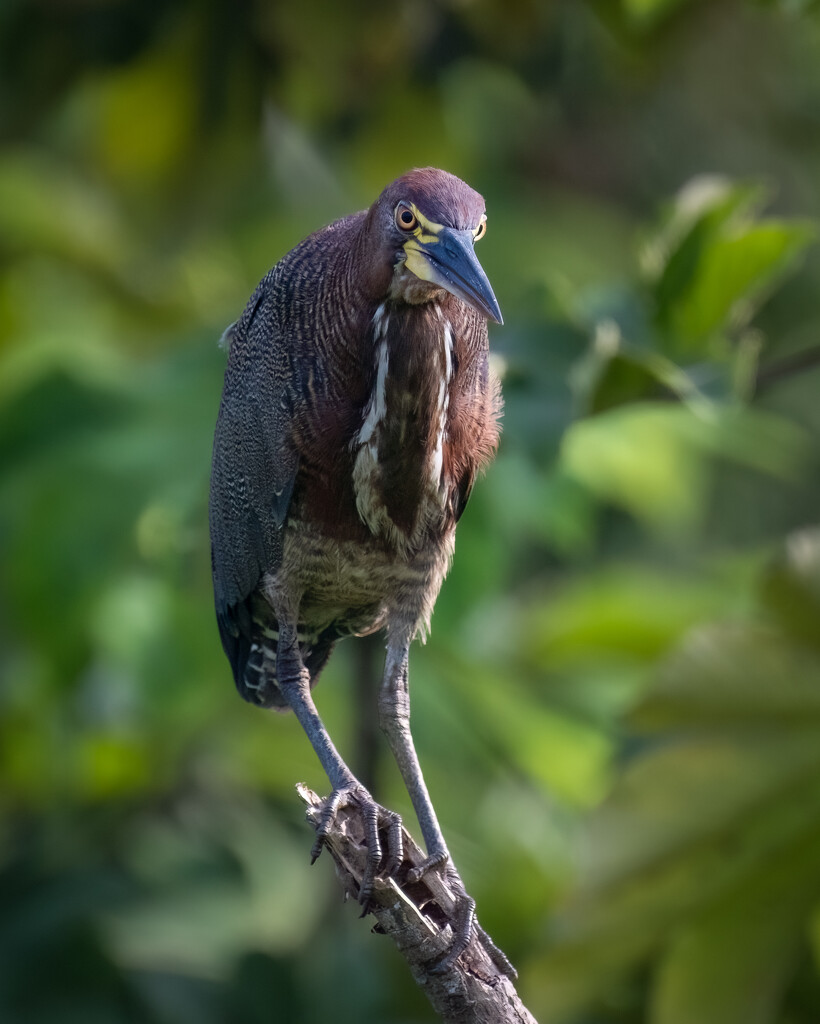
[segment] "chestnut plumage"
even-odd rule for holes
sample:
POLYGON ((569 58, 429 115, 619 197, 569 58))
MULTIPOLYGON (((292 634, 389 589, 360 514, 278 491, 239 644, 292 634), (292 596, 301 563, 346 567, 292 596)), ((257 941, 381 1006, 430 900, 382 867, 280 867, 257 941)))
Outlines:
POLYGON ((395 873, 401 859, 395 815, 374 802, 336 750, 313 704, 311 688, 339 638, 386 630, 387 655, 379 702, 380 719, 419 818, 429 858, 416 875, 439 868, 457 879, 418 764, 409 731, 408 648, 413 638, 428 628, 434 604, 452 556, 456 526, 477 476, 496 452, 501 404, 499 386, 489 366, 487 319, 502 321, 498 304, 472 247, 486 223, 483 198, 454 175, 430 168, 408 172, 386 188, 370 209, 342 219, 306 238, 264 277, 238 321, 228 330, 229 356, 214 443, 210 508, 213 577, 219 632, 241 696, 261 706, 295 711, 334 787, 314 856, 341 802, 359 803, 370 826, 371 873, 359 894, 366 909, 376 872, 395 873), (378 829, 387 829, 389 849, 383 864, 378 829))

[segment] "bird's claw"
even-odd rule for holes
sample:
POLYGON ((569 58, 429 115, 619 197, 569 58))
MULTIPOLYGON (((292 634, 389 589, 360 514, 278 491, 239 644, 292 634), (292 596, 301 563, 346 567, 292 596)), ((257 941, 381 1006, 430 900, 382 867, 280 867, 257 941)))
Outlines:
MULTIPOLYGON (((377 803, 363 786, 355 782, 334 790, 324 803, 316 830, 316 838, 311 853, 311 864, 318 858, 334 827, 340 810, 347 807, 357 807, 361 812, 367 850, 366 866, 359 885, 358 901, 362 908, 362 918, 369 912, 376 878, 392 878, 398 873, 404 858, 401 816, 377 803)), ((441 869, 442 877, 452 891, 456 901, 455 915, 451 922, 453 938, 449 947, 429 969, 433 974, 444 974, 470 945, 474 930, 477 940, 500 972, 513 980, 517 973, 508 959, 479 924, 475 915, 476 901, 468 894, 458 873, 450 860, 448 852, 444 850, 431 852, 424 860, 407 872, 407 881, 415 884, 431 871, 441 869)))
POLYGON ((452 923, 453 935, 452 943, 445 952, 430 968, 430 973, 443 974, 455 963, 470 943, 474 928, 479 942, 497 969, 512 980, 517 979, 517 972, 508 958, 479 924, 475 915, 476 904, 474 899, 468 894, 460 877, 453 867, 447 867, 447 881, 457 898, 457 914, 452 923))
POLYGON ((408 882, 413 883, 419 882, 429 871, 438 869, 447 865, 449 861, 449 853, 444 849, 443 851, 432 854, 419 864, 409 870, 407 876, 408 882))
POLYGON ((338 813, 343 807, 356 806, 361 810, 368 853, 365 871, 360 883, 358 900, 362 907, 362 917, 368 913, 376 876, 391 877, 398 871, 403 859, 402 821, 399 815, 375 802, 366 789, 357 783, 334 790, 325 802, 316 832, 316 838, 311 853, 311 863, 316 862, 335 824, 338 813), (386 841, 383 847, 380 835, 381 829, 386 831, 386 841))

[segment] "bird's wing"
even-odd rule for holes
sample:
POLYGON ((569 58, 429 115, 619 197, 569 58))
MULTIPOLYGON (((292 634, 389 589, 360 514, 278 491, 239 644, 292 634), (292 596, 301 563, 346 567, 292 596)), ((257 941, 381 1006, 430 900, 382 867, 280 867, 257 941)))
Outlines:
POLYGON ((277 569, 282 557, 282 527, 286 519, 298 467, 298 458, 291 439, 292 415, 289 396, 290 350, 277 322, 272 301, 272 283, 270 274, 257 288, 240 320, 226 332, 230 347, 223 394, 214 439, 210 501, 211 552, 216 609, 223 645, 236 671, 240 647, 251 637, 250 611, 246 601, 266 571, 277 569))
POLYGON ((458 523, 466 507, 472 492, 476 477, 476 471, 469 471, 464 473, 458 483, 452 498, 452 510, 455 522, 458 523))

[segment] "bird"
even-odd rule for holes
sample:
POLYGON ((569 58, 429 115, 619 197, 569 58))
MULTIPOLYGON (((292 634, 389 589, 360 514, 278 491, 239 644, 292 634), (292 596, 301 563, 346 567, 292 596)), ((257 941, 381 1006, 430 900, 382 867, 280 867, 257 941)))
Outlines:
MULTIPOLYGON (((367 833, 368 871, 358 896, 366 914, 375 876, 395 874, 402 858, 400 817, 374 800, 341 757, 317 711, 311 691, 338 640, 385 631, 387 656, 378 698, 378 718, 409 794, 426 846, 426 858, 411 874, 416 881, 432 870, 446 871, 460 883, 422 774, 410 731, 408 664, 411 641, 428 633, 433 608, 453 556, 455 531, 477 478, 494 457, 498 445, 502 404, 500 385, 489 361, 488 322, 503 323, 499 305, 473 247, 486 234, 486 208, 482 196, 454 174, 431 167, 410 170, 388 185, 368 209, 345 217, 310 235, 276 263, 256 288, 239 319, 224 332, 229 354, 214 440, 209 511, 213 581, 218 629, 240 696, 258 707, 294 711, 331 784, 311 856, 316 860, 342 806, 359 807, 367 833)), ((448 963, 466 946, 475 906, 461 886, 468 910, 448 963)))

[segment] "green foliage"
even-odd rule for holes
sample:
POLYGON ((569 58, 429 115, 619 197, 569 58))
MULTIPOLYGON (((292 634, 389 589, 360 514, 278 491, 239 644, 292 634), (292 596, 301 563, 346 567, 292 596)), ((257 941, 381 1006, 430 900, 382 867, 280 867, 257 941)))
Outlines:
MULTIPOLYGON (((772 1020, 801 950, 801 939, 820 899, 817 865, 820 857, 820 661, 815 650, 794 644, 775 621, 722 623, 698 628, 659 664, 652 687, 630 716, 641 744, 620 773, 611 797, 591 819, 586 883, 556 922, 560 939, 542 963, 542 982, 549 1012, 557 1013, 583 992, 611 981, 612 974, 661 943, 651 1005, 653 1022, 772 1020)), ((816 535, 803 541, 816 547, 816 535)))
POLYGON ((709 353, 706 345, 715 335, 749 321, 760 301, 816 236, 814 224, 754 217, 764 193, 759 187, 731 185, 724 181, 706 179, 691 183, 681 194, 661 235, 648 247, 646 260, 654 277, 653 295, 658 323, 672 338, 671 346, 690 356, 709 353))
MULTIPOLYGON (((293 718, 262 715, 236 698, 212 620, 206 521, 209 452, 225 357, 215 343, 270 265, 310 230, 369 201, 408 165, 441 164, 469 179, 488 199, 490 233, 480 253, 506 316, 491 342, 505 381, 504 437, 499 457, 470 500, 428 645, 412 651, 413 731, 444 829, 486 926, 519 967, 521 994, 540 1020, 594 1024, 815 1024, 820 1017, 820 573, 817 370, 818 297, 815 111, 820 100, 820 25, 809 2, 677 2, 342 5, 10 4, 0 12, 0 825, 0 1020, 14 1024, 260 1024, 264 1021, 428 1021, 426 1004, 390 947, 344 906, 327 863, 308 870, 309 837, 292 786, 327 784, 293 718)), ((413 829, 412 810, 382 745, 368 755, 375 714, 375 648, 341 644, 316 694, 337 744, 413 829)))

